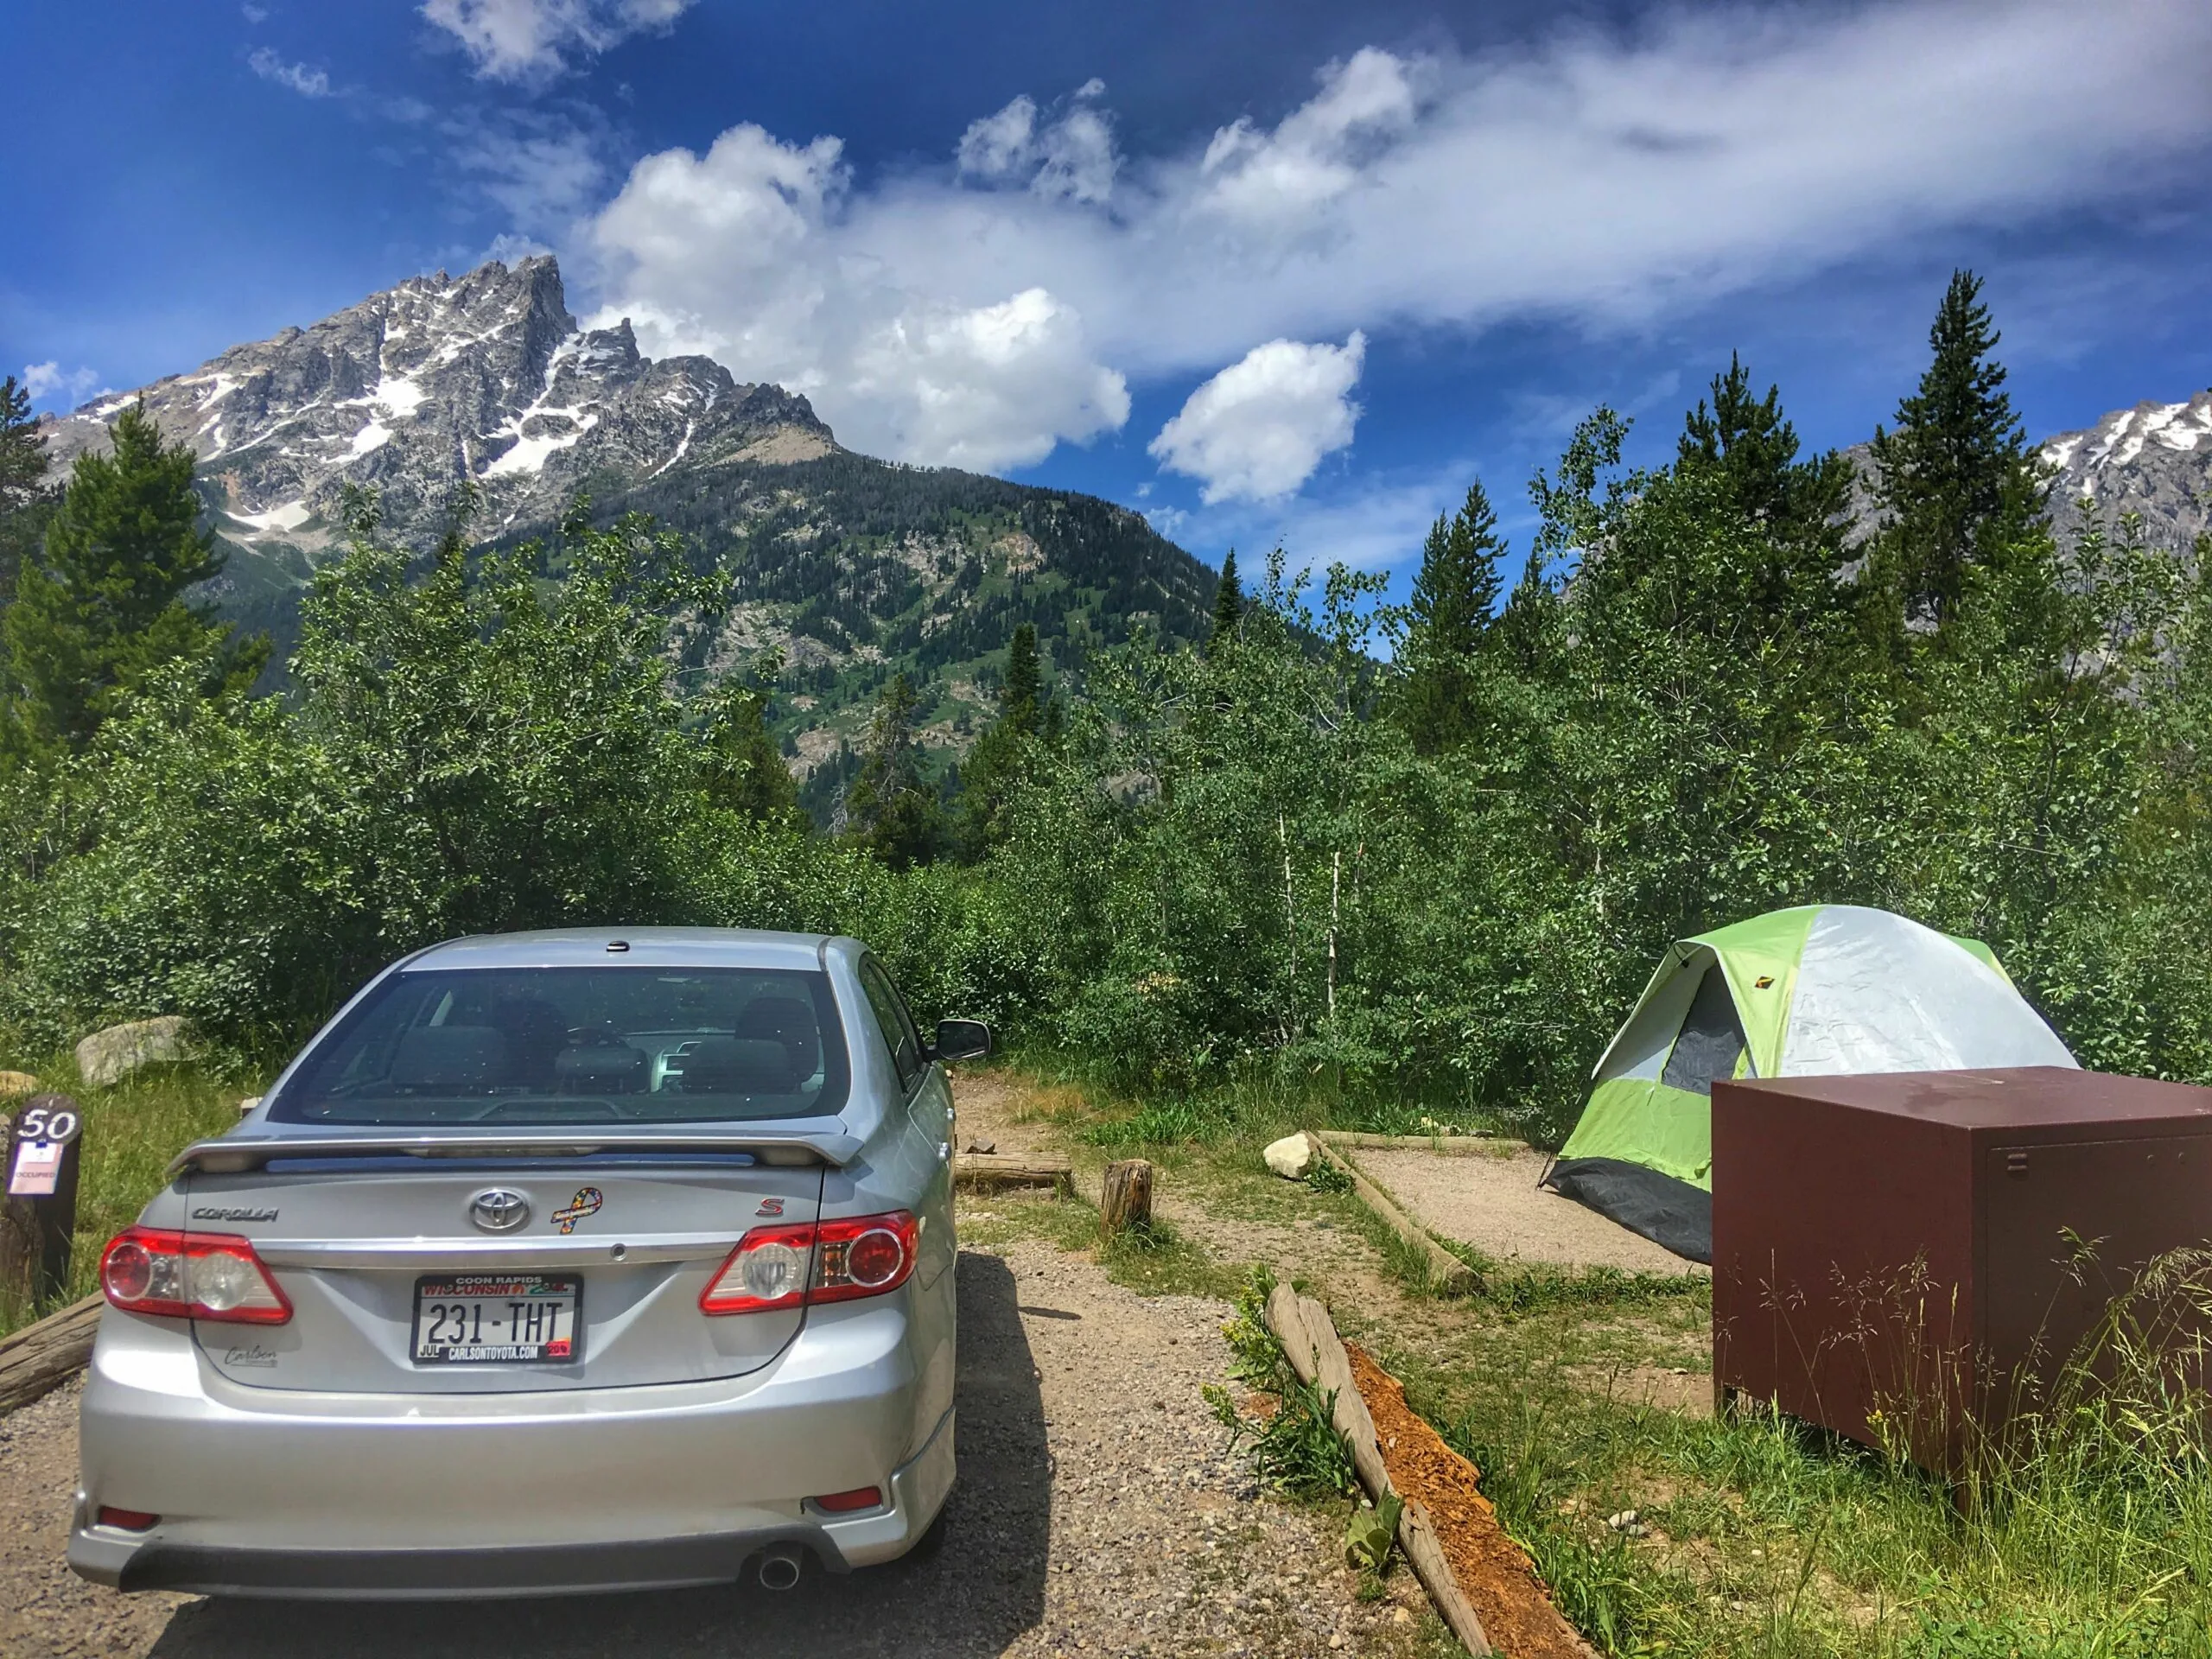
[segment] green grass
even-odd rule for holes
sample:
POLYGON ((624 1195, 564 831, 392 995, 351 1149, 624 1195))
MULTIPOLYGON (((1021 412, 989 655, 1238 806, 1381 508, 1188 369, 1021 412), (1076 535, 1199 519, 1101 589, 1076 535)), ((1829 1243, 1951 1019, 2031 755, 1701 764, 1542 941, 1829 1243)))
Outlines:
POLYGON ((98 1258, 110 1236, 135 1220, 149 1199, 163 1186, 165 1167, 176 1153, 194 1141, 220 1134, 237 1123, 238 1099, 258 1090, 259 1083, 189 1065, 148 1066, 111 1089, 90 1089, 82 1084, 71 1060, 63 1057, 20 1067, 40 1077, 43 1089, 74 1096, 82 1110, 78 1205, 69 1288, 66 1295, 39 1309, 0 1308, 0 1332, 14 1330, 61 1303, 91 1294, 97 1287, 98 1258))
POLYGON ((1683 1302, 1710 1317, 1711 1281, 1701 1275, 1630 1271, 1603 1265, 1571 1268, 1545 1263, 1505 1264, 1474 1248, 1448 1238, 1438 1239, 1442 1247, 1475 1269, 1483 1281, 1475 1300, 1510 1319, 1564 1308, 1599 1309, 1636 1308, 1662 1302, 1683 1302))
POLYGON ((1286 1496, 1308 1503, 1329 1503, 1357 1496, 1360 1488, 1349 1447, 1333 1423, 1336 1395, 1297 1378, 1265 1319, 1263 1308, 1274 1283, 1271 1274, 1263 1267, 1251 1269, 1233 1292, 1235 1313, 1222 1329, 1232 1352, 1231 1378, 1269 1402, 1269 1408, 1255 1421, 1242 1414, 1228 1389, 1208 1388, 1205 1397, 1236 1442, 1246 1447, 1258 1478, 1286 1496))
MULTIPOLYGON (((1163 1186, 1217 1222, 1285 1228, 1281 1238, 1351 1236, 1399 1294, 1378 1300, 1317 1284, 1344 1328, 1407 1382, 1411 1401, 1483 1469, 1484 1490, 1573 1620, 1608 1655, 1724 1655, 1729 1659, 2212 1659, 2212 1433, 2201 1390, 2183 1384, 2210 1358, 2212 1255, 2173 1260, 2119 1310, 2048 1406, 1971 1471, 1963 1505, 1945 1480, 1767 1410, 1719 1421, 1643 1402, 1650 1387, 1691 1400, 1709 1383, 1710 1285, 1692 1276, 1504 1265, 1459 1249, 1486 1281, 1478 1296, 1430 1300, 1427 1262, 1333 1182, 1283 1183, 1256 1156, 1264 1141, 1300 1124, 1287 1096, 1257 1091, 1181 1118, 1167 1109, 1065 1109, 1057 1121, 1078 1153, 1140 1147, 1160 1166, 1163 1186), (2195 1341, 2193 1370, 2159 1366, 2156 1353, 2195 1341), (1606 1525, 1607 1516, 1635 1509, 1640 1533, 1606 1525)), ((1267 1479, 1332 1503, 1325 1403, 1251 1372, 1231 1324, 1249 1383, 1283 1402, 1267 1427, 1245 1427, 1267 1479)), ((1205 1293, 1234 1269, 1204 1249, 1206 1225, 1194 1222, 1146 1255, 1129 1243, 1102 1256, 1117 1275, 1205 1293)), ((1060 1203, 1056 1229, 1069 1249, 1096 1248, 1095 1211, 1060 1203)))
POLYGON ((1711 1654, 1772 1659, 1808 1655, 2108 1659, 2206 1659, 2212 1644, 2212 1475, 2202 1398, 2153 1356, 2193 1321, 2212 1314, 2212 1261, 2169 1267, 2065 1370, 2050 1406, 2020 1421, 2014 1440, 1973 1465, 1960 1503, 1947 1481, 1768 1410, 1717 1422, 1643 1406, 1609 1388, 1606 1368, 1651 1363, 1702 1309, 1701 1298, 1663 1296, 1637 1306, 1554 1300, 1504 1319, 1491 1315, 1425 1356, 1400 1346, 1388 1354, 1417 1406, 1477 1463, 1501 1519, 1529 1551, 1564 1609, 1605 1652, 1711 1654), (1653 1530, 1640 1539, 1605 1525, 1606 1516, 1632 1508, 1653 1530))
POLYGON ((1096 1067, 1077 1055, 1031 1049, 1014 1056, 1012 1065, 1042 1081, 1076 1085, 1096 1100, 1115 1102, 1110 1109, 1095 1112, 1075 1133, 1082 1144, 1116 1150, 1177 1145, 1217 1147, 1259 1146, 1301 1128, 1338 1128, 1397 1135, 1441 1132, 1448 1126, 1463 1133, 1500 1132, 1497 1116, 1461 1105, 1347 1087, 1329 1068, 1287 1073, 1274 1067, 1257 1067, 1220 1083, 1193 1090, 1162 1090, 1127 1096, 1103 1083, 1096 1067))

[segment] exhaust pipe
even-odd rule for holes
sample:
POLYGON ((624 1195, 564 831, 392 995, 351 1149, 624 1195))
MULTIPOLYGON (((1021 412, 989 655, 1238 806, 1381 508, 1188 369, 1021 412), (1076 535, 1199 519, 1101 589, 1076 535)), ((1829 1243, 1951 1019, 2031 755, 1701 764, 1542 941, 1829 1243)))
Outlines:
POLYGON ((760 1554, 756 1568, 757 1581, 762 1588, 776 1591, 790 1590, 799 1582, 804 1565, 804 1553, 799 1546, 789 1543, 770 1545, 760 1554))

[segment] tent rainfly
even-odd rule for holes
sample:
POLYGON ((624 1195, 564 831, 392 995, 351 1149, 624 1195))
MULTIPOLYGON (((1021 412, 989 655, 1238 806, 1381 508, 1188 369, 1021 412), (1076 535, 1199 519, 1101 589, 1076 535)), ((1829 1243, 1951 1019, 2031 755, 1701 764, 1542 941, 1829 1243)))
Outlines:
POLYGON ((1711 1259, 1711 1087, 1715 1079, 2077 1064, 2063 1043, 2018 992, 1989 949, 1876 908, 1814 905, 1770 912, 1675 944, 1599 1064, 1586 1108, 1546 1179, 1548 1185, 1681 1255, 1704 1262, 1711 1259))

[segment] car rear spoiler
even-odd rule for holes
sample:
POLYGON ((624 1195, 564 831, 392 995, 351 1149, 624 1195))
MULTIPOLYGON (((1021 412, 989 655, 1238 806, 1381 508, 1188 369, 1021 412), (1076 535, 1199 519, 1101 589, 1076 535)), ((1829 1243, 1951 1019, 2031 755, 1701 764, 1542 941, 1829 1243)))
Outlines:
POLYGON ((861 1139, 847 1133, 628 1131, 611 1135, 581 1135, 572 1127, 405 1134, 320 1134, 221 1137, 194 1143, 178 1154, 167 1168, 168 1179, 194 1170, 213 1173, 246 1173, 277 1160, 416 1157, 423 1159, 570 1158, 587 1160, 597 1154, 749 1154, 764 1165, 793 1166, 821 1162, 842 1168, 860 1155, 861 1139))

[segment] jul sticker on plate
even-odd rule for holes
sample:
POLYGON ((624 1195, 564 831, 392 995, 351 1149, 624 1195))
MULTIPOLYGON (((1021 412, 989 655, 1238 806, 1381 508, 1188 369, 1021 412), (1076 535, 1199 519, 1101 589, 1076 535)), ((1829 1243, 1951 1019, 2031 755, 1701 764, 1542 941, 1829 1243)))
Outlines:
POLYGON ((7 1190, 10 1197, 49 1196, 55 1193, 64 1147, 60 1142, 18 1141, 7 1190))

